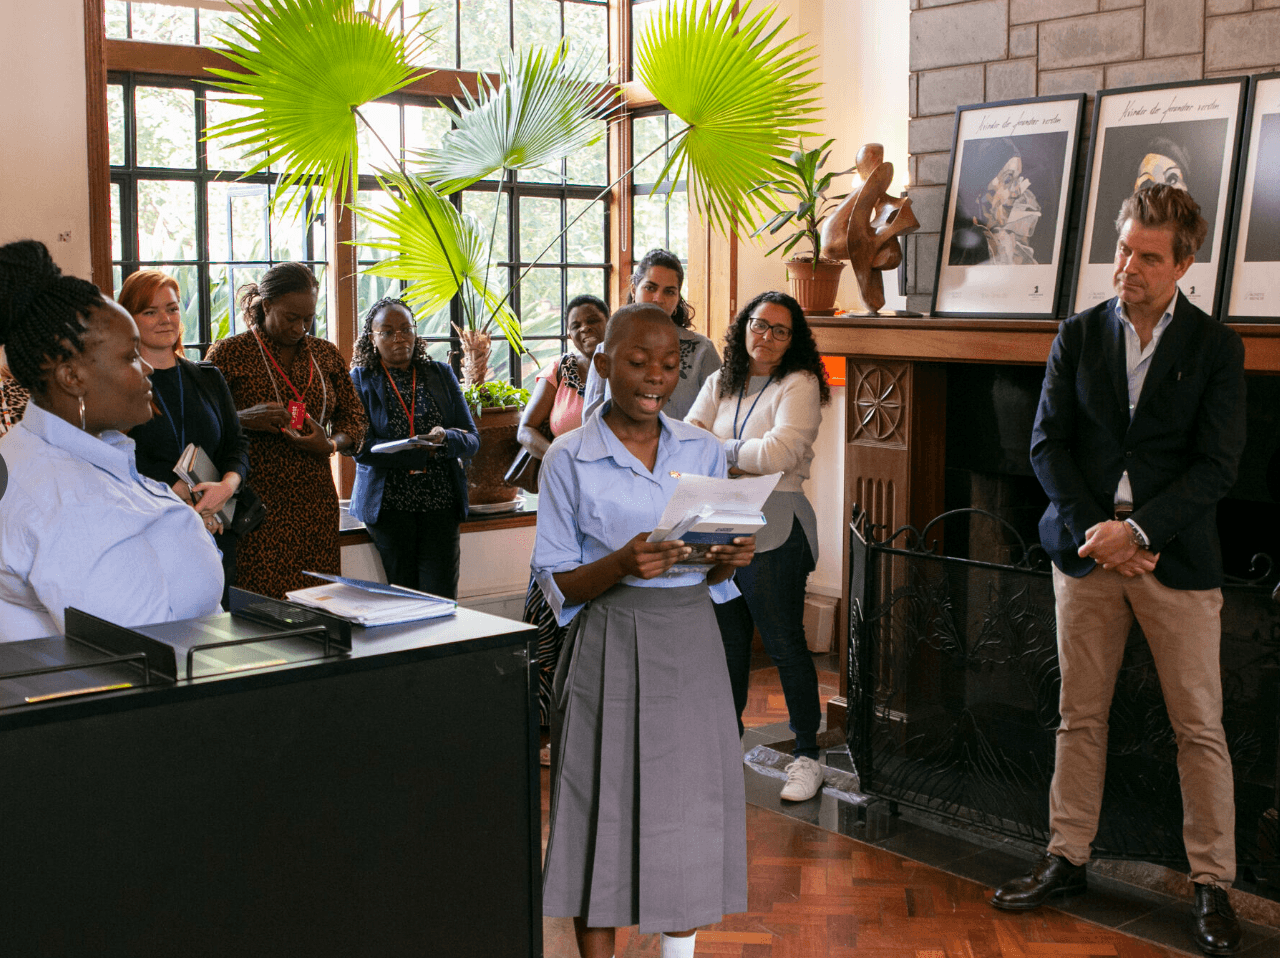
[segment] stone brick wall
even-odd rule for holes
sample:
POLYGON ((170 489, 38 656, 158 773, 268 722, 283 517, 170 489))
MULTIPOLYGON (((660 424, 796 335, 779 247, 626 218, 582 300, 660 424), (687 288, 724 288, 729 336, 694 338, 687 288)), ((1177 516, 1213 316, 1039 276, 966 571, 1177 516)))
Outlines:
MULTIPOLYGON (((1103 89, 1280 70, 1280 0, 911 0, 909 105, 910 194, 922 229, 909 238, 908 306, 927 314, 933 287, 956 106, 1060 93, 1089 93, 1082 151, 1089 148, 1087 140, 1094 92, 1103 89)), ((1078 211, 1078 201, 1064 253, 1070 261, 1074 255, 1074 224, 1078 211)))

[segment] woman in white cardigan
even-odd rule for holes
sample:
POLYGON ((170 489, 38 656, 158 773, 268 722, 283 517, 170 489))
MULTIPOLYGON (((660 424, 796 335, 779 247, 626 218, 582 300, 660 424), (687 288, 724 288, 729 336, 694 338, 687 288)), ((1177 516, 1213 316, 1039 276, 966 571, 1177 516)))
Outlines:
POLYGON ((743 599, 716 606, 739 720, 747 702, 753 629, 758 627, 768 654, 778 669, 796 745, 781 798, 805 801, 819 792, 822 782, 817 735, 821 716, 816 671, 804 638, 803 615, 806 580, 815 567, 818 549, 815 513, 801 487, 809 472, 822 415, 821 406, 831 401, 826 372, 800 305, 785 293, 767 292, 750 301, 726 332, 724 366, 706 380, 686 420, 709 430, 723 441, 731 475, 784 474, 763 508, 767 523, 758 535, 755 560, 735 575, 743 599))

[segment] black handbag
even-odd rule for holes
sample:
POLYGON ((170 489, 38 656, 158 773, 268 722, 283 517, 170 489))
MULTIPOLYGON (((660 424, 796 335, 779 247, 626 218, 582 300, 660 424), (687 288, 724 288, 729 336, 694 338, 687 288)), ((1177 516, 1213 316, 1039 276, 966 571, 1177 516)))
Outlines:
POLYGON ((238 536, 243 537, 256 529, 266 517, 267 508, 256 492, 246 482, 242 484, 235 498, 236 508, 228 531, 238 536))
POLYGON ((541 459, 532 455, 528 449, 522 447, 504 475, 504 480, 507 484, 512 485, 532 494, 538 494, 538 481, 541 464, 541 459))

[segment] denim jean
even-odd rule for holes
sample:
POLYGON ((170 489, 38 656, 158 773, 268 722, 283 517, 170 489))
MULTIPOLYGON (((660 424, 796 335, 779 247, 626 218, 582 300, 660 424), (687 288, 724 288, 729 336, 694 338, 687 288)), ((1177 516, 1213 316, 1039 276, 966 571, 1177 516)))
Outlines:
POLYGON ((788 710, 790 728, 796 738, 795 755, 818 758, 817 735, 821 717, 816 670, 805 640, 803 625, 805 586, 816 564, 800 522, 794 519, 788 540, 777 549, 757 554, 749 566, 737 572, 735 579, 743 597, 715 606, 725 652, 741 732, 741 717, 747 702, 753 633, 758 627, 765 647, 778 672, 788 710))
POLYGON ((412 511, 383 507, 375 523, 366 523, 366 528, 381 558, 388 582, 456 600, 460 563, 460 545, 459 522, 455 509, 444 509, 425 511, 412 511))

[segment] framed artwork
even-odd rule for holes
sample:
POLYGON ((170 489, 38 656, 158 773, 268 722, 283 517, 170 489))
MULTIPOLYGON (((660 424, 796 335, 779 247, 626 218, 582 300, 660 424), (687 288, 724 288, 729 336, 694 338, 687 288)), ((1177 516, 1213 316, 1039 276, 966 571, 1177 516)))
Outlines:
POLYGON ((1252 77, 1241 150, 1243 159, 1235 196, 1232 239, 1224 287, 1222 319, 1234 322, 1280 322, 1280 179, 1276 176, 1280 168, 1280 73, 1252 77))
POLYGON ((960 106, 957 112, 931 312, 940 316, 1054 318, 1064 263, 1063 249, 1085 100, 1083 94, 960 106))
POLYGON ((1115 296, 1112 279, 1117 235, 1115 219, 1124 200, 1136 190, 1160 181, 1185 189, 1197 200, 1210 230, 1179 287, 1191 303, 1213 316, 1219 304, 1227 244, 1224 240, 1234 185, 1244 104, 1249 82, 1246 76, 1099 91, 1095 106, 1076 261, 1071 310, 1072 314, 1115 296))

